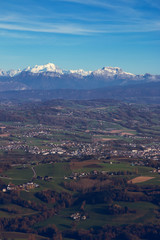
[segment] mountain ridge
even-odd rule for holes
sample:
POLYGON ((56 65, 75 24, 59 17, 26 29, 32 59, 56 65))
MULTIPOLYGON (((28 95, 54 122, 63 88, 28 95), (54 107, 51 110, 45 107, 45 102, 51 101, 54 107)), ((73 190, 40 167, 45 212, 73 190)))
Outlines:
POLYGON ((45 101, 55 99, 81 100, 104 99, 111 99, 134 103, 159 104, 160 100, 160 82, 155 82, 153 83, 129 85, 125 86, 120 86, 104 88, 94 89, 89 90, 67 89, 42 90, 28 90, 20 91, 22 90, 12 91, 6 91, 0 92, 0 101, 3 102, 29 102, 34 102, 45 101))
MULTIPOLYGON (((133 74, 134 73, 124 72, 120 67, 116 67, 106 66, 101 68, 93 71, 86 71, 82 69, 72 70, 74 69, 69 70, 65 70, 60 68, 53 63, 47 63, 49 64, 40 65, 36 65, 32 67, 30 66, 27 67, 22 70, 18 69, 18 70, 13 69, 6 71, 2 69, 0 69, 0 76, 7 76, 13 77, 23 72, 23 71, 27 72, 36 73, 34 74, 41 73, 49 72, 51 73, 56 72, 62 74, 68 74, 75 73, 80 75, 84 75, 97 74, 104 74, 104 73, 112 75, 121 74, 126 74, 132 76, 143 76, 147 74, 149 74, 150 76, 152 74, 147 73, 139 75, 133 74)), ((153 76, 160 76, 158 75, 152 75, 153 76)))
POLYGON ((36 65, 33 67, 28 67, 22 70, 14 70, 6 71, 0 70, 0 91, 13 90, 24 90, 39 89, 43 90, 56 89, 91 89, 107 87, 112 86, 120 86, 134 84, 153 82, 160 82, 160 75, 152 75, 148 73, 140 75, 137 75, 123 71, 120 67, 104 67, 100 69, 93 71, 86 71, 82 69, 74 70, 63 70, 58 67, 53 63, 49 63, 44 65, 36 65))

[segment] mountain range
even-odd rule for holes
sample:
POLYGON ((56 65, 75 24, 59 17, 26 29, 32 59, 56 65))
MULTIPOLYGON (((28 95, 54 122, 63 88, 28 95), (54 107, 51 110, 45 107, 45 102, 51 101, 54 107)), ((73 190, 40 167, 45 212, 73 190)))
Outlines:
POLYGON ((83 69, 75 70, 65 70, 61 69, 52 63, 47 63, 49 64, 30 67, 30 66, 22 70, 14 70, 6 71, 0 70, 0 92, 6 91, 17 90, 41 90, 64 89, 87 89, 85 90, 94 89, 107 87, 124 86, 151 83, 156 83, 160 81, 160 75, 150 75, 152 74, 137 75, 123 71, 120 67, 104 67, 100 69, 93 71, 84 71, 83 69))

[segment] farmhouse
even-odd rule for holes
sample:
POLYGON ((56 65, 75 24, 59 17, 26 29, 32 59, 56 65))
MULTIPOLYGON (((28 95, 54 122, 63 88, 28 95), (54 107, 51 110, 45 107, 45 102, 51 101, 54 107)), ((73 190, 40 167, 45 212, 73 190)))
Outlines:
POLYGON ((31 182, 27 182, 29 183, 19 185, 9 184, 8 183, 7 189, 8 191, 21 190, 29 190, 39 187, 39 185, 35 183, 31 182))

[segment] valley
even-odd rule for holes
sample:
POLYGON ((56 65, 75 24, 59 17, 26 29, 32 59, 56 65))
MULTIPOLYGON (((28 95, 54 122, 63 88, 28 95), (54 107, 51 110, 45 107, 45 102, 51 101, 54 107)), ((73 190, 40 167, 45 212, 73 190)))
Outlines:
POLYGON ((0 103, 0 161, 1 165, 0 172, 0 224, 2 233, 7 237, 10 232, 17 232, 16 240, 19 238, 18 234, 25 233, 21 238, 28 239, 28 232, 32 238, 75 239, 90 239, 89 236, 95 236, 95 239, 104 239, 104 235, 109 232, 111 239, 120 239, 119 230, 125 235, 130 234, 140 239, 144 239, 147 234, 145 228, 150 229, 150 234, 160 234, 152 232, 159 228, 158 221, 160 216, 159 201, 160 171, 159 152, 160 148, 159 143, 160 134, 159 119, 159 105, 152 105, 132 103, 126 103, 115 100, 53 100, 39 103, 0 103))

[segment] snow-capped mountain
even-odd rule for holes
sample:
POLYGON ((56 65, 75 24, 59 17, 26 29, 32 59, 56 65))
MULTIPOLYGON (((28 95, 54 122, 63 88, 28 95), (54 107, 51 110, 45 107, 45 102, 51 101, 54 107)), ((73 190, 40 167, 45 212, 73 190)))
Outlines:
POLYGON ((117 67, 104 67, 95 71, 86 71, 82 69, 74 70, 63 70, 58 67, 54 64, 53 63, 49 63, 45 65, 36 65, 33 67, 28 66, 28 67, 22 70, 11 70, 6 72, 2 70, 0 70, 0 76, 8 76, 13 77, 18 74, 19 74, 24 71, 27 72, 33 73, 34 74, 47 73, 51 73, 68 74, 72 74, 84 76, 95 75, 95 76, 102 75, 107 77, 111 77, 117 75, 122 75, 137 76, 135 75, 130 73, 124 72, 121 68, 117 67))
POLYGON ((160 81, 160 75, 153 75, 149 74, 141 75, 137 75, 123 71, 120 67, 104 67, 100 69, 93 71, 86 71, 82 69, 76 70, 65 70, 61 69, 52 63, 49 63, 44 65, 37 65, 33 67, 28 67, 23 70, 14 70, 6 71, 0 70, 0 91, 13 90, 22 89, 20 90, 29 89, 45 89, 43 90, 52 89, 90 89, 107 87, 112 86, 117 86, 143 83, 160 81))
POLYGON ((79 75, 83 77, 83 76, 87 76, 91 74, 93 72, 91 71, 84 71, 83 69, 79 69, 77 70, 69 70, 68 73, 71 74, 79 75))
POLYGON ((0 77, 8 75, 6 73, 6 72, 0 69, 0 77))
POLYGON ((126 79, 127 78, 131 79, 136 78, 136 75, 131 73, 125 72, 120 68, 118 67, 103 67, 102 69, 98 69, 98 70, 92 72, 93 75, 99 77, 97 76, 102 77, 108 79, 116 77, 118 77, 122 79, 126 79))
POLYGON ((24 71, 33 73, 37 74, 38 73, 53 72, 54 72, 58 73, 63 74, 63 70, 62 70, 56 66, 56 65, 52 63, 49 63, 45 65, 35 65, 34 67, 30 67, 30 66, 23 70, 24 71))
POLYGON ((101 69, 99 69, 93 72, 94 75, 104 75, 111 76, 118 75, 123 73, 123 70, 121 68, 117 67, 104 67, 101 69))
POLYGON ((5 72, 11 77, 13 77, 21 73, 22 72, 19 68, 18 70, 12 70, 5 72))
POLYGON ((6 71, 0 69, 0 77, 13 77, 18 74, 20 74, 22 71, 20 69, 16 70, 12 70, 6 71))

